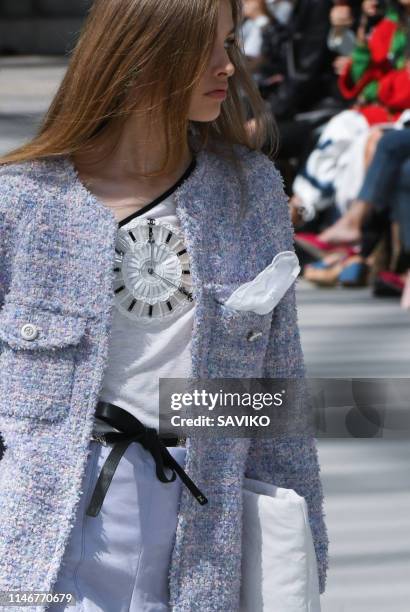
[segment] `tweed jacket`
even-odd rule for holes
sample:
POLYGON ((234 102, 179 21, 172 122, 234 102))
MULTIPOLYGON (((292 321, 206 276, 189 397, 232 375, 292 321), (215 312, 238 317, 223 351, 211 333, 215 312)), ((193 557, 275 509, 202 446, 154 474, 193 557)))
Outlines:
MULTIPOLYGON (((0 430, 7 449, 0 464, 0 590, 52 591, 74 521, 90 445, 94 413, 106 365, 113 307, 113 268, 117 222, 111 210, 85 188, 68 156, 4 165, 0 170, 0 430), (27 322, 36 325, 41 333, 29 342, 20 331, 27 322)), ((238 285, 254 278, 282 250, 293 250, 293 231, 280 175, 266 155, 236 144, 235 149, 243 169, 248 195, 246 215, 238 222, 239 182, 232 162, 206 149, 198 152, 196 168, 175 192, 177 211, 191 263, 195 311, 192 342, 192 376, 196 378, 249 377, 304 377, 305 371, 298 328, 294 284, 269 314, 232 311, 222 303, 238 285), (263 332, 255 342, 247 341, 248 332, 256 328, 263 332)), ((183 486, 169 579, 172 611, 233 612, 240 610, 242 487, 244 475, 295 490, 307 500, 318 565, 321 594, 325 589, 328 541, 323 509, 323 496, 315 437, 308 435, 295 438, 186 438, 186 472, 210 501, 202 507, 183 486)), ((46 609, 35 605, 23 611, 46 609)))

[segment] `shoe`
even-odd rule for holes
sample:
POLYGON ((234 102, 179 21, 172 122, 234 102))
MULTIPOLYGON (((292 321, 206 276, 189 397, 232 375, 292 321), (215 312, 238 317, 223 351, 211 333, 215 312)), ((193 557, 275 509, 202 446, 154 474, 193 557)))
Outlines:
POLYGON ((367 286, 368 282, 369 275, 370 269, 368 265, 364 262, 357 261, 346 265, 341 272, 339 276, 339 281, 342 286, 349 287, 362 287, 367 286))
POLYGON ((353 246, 347 243, 331 243, 320 240, 316 234, 310 233, 295 233, 295 243, 302 249, 306 250, 309 254, 317 259, 321 258, 326 254, 330 252, 342 252, 348 255, 354 255, 358 254, 360 250, 360 246, 357 245, 353 246))
POLYGON ((346 256, 345 256, 334 262, 330 263, 319 261, 305 266, 303 274, 303 278, 320 286, 327 287, 331 287, 338 284, 339 276, 343 269, 346 256))
POLYGON ((401 297, 403 293, 405 284, 399 275, 393 272, 389 271, 382 271, 377 274, 374 282, 373 289, 373 295, 377 297, 401 297))

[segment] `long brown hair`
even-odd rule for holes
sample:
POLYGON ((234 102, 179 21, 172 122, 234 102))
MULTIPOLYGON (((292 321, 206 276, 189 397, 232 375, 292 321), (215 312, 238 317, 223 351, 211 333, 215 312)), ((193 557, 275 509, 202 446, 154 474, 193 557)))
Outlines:
MULTIPOLYGON (((238 42, 230 48, 230 58, 235 67, 235 74, 231 77, 228 96, 222 105, 219 117, 214 122, 194 122, 187 120, 191 94, 207 64, 217 32, 219 0, 95 0, 84 23, 79 39, 72 52, 66 73, 36 134, 30 141, 0 157, 0 163, 10 163, 72 154, 78 152, 91 151, 113 119, 121 125, 137 108, 156 112, 163 122, 166 142, 165 163, 159 171, 139 175, 147 177, 170 173, 176 169, 181 152, 181 144, 186 142, 187 129, 195 132, 199 149, 212 148, 232 155, 232 144, 241 144, 257 151, 270 142, 272 152, 275 145, 275 125, 265 110, 264 103, 248 70, 238 42), (245 128, 248 110, 243 102, 241 90, 245 95, 256 122, 256 129, 252 136, 245 128)), ((237 36, 242 20, 242 0, 230 0, 237 36)))

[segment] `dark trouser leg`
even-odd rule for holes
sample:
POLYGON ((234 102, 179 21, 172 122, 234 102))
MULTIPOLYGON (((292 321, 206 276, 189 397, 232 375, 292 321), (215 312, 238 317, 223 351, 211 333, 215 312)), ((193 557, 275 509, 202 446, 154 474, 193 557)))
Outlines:
POLYGON ((365 179, 357 199, 370 203, 378 210, 382 210, 388 206, 391 199, 391 195, 396 186, 403 162, 410 156, 410 130, 389 130, 382 137, 378 143, 374 157, 367 171, 365 179))
POLYGON ((381 211, 372 210, 366 217, 362 225, 361 257, 365 258, 369 257, 379 242, 383 237, 389 228, 390 226, 389 210, 381 211))

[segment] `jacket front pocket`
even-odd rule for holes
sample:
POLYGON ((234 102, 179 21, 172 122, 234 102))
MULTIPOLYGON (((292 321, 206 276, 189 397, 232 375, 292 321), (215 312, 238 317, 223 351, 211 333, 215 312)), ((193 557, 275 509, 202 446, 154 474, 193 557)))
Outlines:
POLYGON ((45 310, 25 304, 7 303, 0 312, 0 415, 21 418, 37 419, 52 422, 65 417, 69 411, 74 376, 77 347, 84 335, 87 320, 80 316, 45 310))

